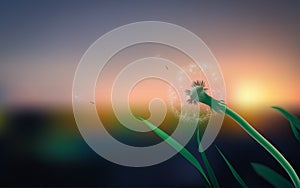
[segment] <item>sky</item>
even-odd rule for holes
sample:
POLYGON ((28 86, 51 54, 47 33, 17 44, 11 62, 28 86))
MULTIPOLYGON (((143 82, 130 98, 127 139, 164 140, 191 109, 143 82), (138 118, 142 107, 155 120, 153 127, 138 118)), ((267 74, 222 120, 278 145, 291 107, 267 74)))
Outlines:
POLYGON ((93 42, 104 34, 117 27, 139 21, 161 21, 176 24, 186 28, 197 35, 205 42, 216 58, 220 66, 226 84, 227 98, 228 104, 235 106, 252 107, 277 105, 286 106, 299 106, 300 100, 299 76, 300 72, 300 1, 175 1, 147 1, 141 0, 133 1, 85 1, 72 0, 31 1, 1 0, 0 8, 0 105, 16 107, 24 106, 43 107, 53 107, 70 106, 72 98, 72 83, 76 68, 83 54, 93 42))

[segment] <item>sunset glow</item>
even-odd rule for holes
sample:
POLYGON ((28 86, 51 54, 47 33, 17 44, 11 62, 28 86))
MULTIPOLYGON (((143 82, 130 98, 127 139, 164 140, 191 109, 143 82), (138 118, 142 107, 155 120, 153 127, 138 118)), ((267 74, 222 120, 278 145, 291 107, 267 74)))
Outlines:
MULTIPOLYGON (((250 107, 255 106, 268 104, 268 102, 272 100, 272 98, 271 100, 272 95, 270 95, 270 91, 263 87, 258 83, 244 82, 244 84, 240 84, 236 89, 234 92, 234 97, 233 95, 234 101, 234 102, 242 106, 246 106, 250 107)), ((273 99, 274 100, 275 99, 276 100, 275 96, 273 99)))

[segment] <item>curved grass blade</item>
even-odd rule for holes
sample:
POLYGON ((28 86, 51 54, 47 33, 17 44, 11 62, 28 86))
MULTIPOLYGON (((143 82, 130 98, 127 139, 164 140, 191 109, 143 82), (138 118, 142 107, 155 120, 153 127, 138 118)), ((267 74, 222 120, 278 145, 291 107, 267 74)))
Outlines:
POLYGON ((281 153, 278 149, 274 146, 264 137, 255 129, 243 118, 238 114, 232 110, 230 108, 226 107, 226 114, 239 124, 250 136, 273 156, 280 164, 283 167, 290 177, 295 187, 300 188, 300 180, 296 172, 289 162, 281 153))
POLYGON ((300 141, 300 132, 299 134, 300 128, 300 120, 295 116, 284 109, 280 107, 276 106, 272 106, 272 108, 278 110, 290 123, 291 128, 294 135, 298 141, 299 143, 300 141))
POLYGON ((212 183, 212 186, 216 188, 220 187, 218 181, 212 168, 204 151, 202 152, 200 151, 204 150, 202 148, 200 136, 200 131, 198 126, 197 133, 196 132, 197 136, 197 141, 199 149, 199 151, 201 155, 203 161, 206 169, 208 173, 208 175, 212 183))
POLYGON ((144 123, 152 130, 161 138, 165 141, 177 151, 188 161, 198 170, 204 181, 206 187, 211 187, 211 184, 208 179, 203 169, 200 164, 197 160, 187 149, 174 139, 162 130, 157 127, 150 122, 140 117, 135 117, 140 120, 144 123))
POLYGON ((266 166, 258 163, 251 163, 252 166, 258 175, 259 175, 275 187, 280 188, 284 187, 285 188, 293 188, 294 186, 285 178, 273 170, 266 166))
MULTIPOLYGON (((209 106, 210 106, 210 108, 218 113, 224 113, 236 122, 237 122, 240 127, 242 128, 258 143, 276 159, 289 175, 295 186, 295 187, 300 188, 300 180, 296 172, 292 166, 278 150, 264 137, 253 127, 242 117, 234 111, 225 105, 224 101, 214 99, 214 98, 209 95, 204 91, 206 91, 204 87, 197 86, 196 87, 194 83, 192 91, 188 93, 189 99, 189 101, 193 103, 197 102, 205 104, 209 106), (197 96, 199 97, 194 97, 197 96)), ((299 129, 300 125, 296 123, 295 126, 299 129)), ((295 120, 295 118, 292 119, 295 120)))
POLYGON ((215 146, 218 151, 222 157, 223 159, 226 163, 231 172, 235 178, 243 188, 247 188, 247 185, 246 184, 238 173, 230 163, 221 151, 217 146, 215 146))

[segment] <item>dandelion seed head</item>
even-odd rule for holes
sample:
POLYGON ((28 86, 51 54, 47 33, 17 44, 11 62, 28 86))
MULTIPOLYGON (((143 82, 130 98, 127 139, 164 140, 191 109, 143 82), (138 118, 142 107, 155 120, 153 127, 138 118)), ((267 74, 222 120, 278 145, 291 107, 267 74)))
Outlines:
MULTIPOLYGON (((185 79, 187 75, 191 80, 201 77, 199 78, 204 77, 204 76, 200 68, 194 63, 191 63, 187 65, 189 66, 182 67, 181 71, 177 72, 177 78, 176 89, 178 90, 176 93, 175 89, 170 86, 168 92, 168 104, 169 108, 175 117, 183 121, 189 122, 190 121, 194 121, 196 120, 201 123, 202 122, 206 122, 209 116, 210 110, 206 111, 198 104, 197 100, 192 100, 191 99, 190 104, 186 101, 190 98, 189 94, 193 93, 196 87, 205 87, 204 82, 199 81, 195 83, 195 86, 188 90, 185 89, 190 88, 190 82, 185 79), (188 113, 185 113, 181 110, 183 107, 188 110, 188 113), (200 114, 199 111, 195 112, 196 107, 197 108, 200 107, 200 114), (185 99, 183 101, 179 100, 181 99, 185 99)), ((198 99, 197 95, 192 99, 198 99)), ((195 95, 194 93, 193 96, 195 95)))

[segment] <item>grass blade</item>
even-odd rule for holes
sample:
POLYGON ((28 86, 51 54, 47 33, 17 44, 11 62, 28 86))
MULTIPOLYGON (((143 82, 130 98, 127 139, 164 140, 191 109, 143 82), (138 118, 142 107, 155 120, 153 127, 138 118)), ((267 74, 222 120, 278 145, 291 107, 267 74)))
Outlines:
POLYGON ((212 168, 204 151, 202 153, 201 150, 202 152, 202 147, 200 139, 200 131, 198 127, 197 132, 197 141, 199 149, 199 151, 201 155, 203 161, 206 169, 208 173, 208 175, 212 183, 212 186, 216 188, 220 187, 218 181, 212 168))
POLYGON ((161 138, 165 141, 177 151, 188 161, 198 170, 203 179, 206 186, 207 187, 211 187, 211 185, 203 169, 200 164, 197 160, 187 149, 174 139, 162 130, 157 127, 150 122, 140 117, 136 117, 144 123, 152 130, 161 138))
POLYGON ((295 186, 295 187, 300 188, 300 180, 296 172, 292 166, 291 165, 279 151, 265 138, 255 129, 243 118, 238 114, 232 110, 230 108, 226 107, 226 111, 225 113, 240 125, 250 136, 275 158, 285 170, 288 174, 293 182, 295 186))
POLYGON ((222 157, 223 159, 226 163, 231 172, 235 178, 243 188, 246 188, 247 186, 246 184, 238 173, 230 163, 218 147, 216 145, 216 148, 222 157))
POLYGON ((284 187, 285 188, 293 188, 294 186, 285 178, 273 170, 266 166, 258 163, 251 163, 252 166, 256 172, 256 173, 262 177, 271 184, 275 187, 280 188, 284 187))
POLYGON ((300 128, 300 120, 295 116, 284 109, 280 107, 276 106, 272 106, 272 108, 278 110, 290 123, 291 128, 294 135, 298 141, 299 143, 300 141, 300 132, 299 134, 300 128))

